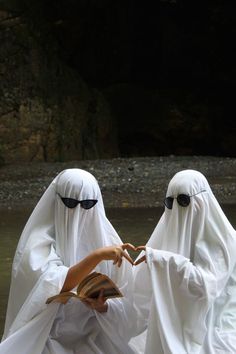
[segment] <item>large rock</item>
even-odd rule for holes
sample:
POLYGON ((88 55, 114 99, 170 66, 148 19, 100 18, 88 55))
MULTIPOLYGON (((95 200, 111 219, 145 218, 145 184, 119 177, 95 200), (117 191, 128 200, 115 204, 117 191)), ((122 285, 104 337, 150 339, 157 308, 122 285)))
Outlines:
POLYGON ((78 74, 59 60, 57 54, 57 46, 50 37, 45 47, 40 39, 40 34, 34 34, 23 19, 1 10, 0 15, 0 152, 0 162, 11 163, 17 161, 62 161, 86 158, 103 158, 117 155, 117 148, 116 129, 111 117, 108 104, 101 92, 88 86, 78 74))

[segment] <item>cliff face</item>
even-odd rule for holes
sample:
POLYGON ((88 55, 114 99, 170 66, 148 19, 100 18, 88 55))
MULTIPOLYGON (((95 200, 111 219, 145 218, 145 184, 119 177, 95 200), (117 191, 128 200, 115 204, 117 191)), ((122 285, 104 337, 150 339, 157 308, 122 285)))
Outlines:
POLYGON ((0 0, 0 162, 33 161, 65 161, 79 159, 166 155, 197 155, 236 156, 235 120, 231 118, 234 111, 235 59, 232 51, 235 29, 234 11, 229 3, 222 0, 215 2, 206 1, 197 3, 181 0, 162 0, 140 4, 132 0, 123 1, 91 0, 0 0))
POLYGON ((3 162, 26 161, 54 161, 89 158, 98 158, 117 155, 116 128, 112 121, 109 106, 102 93, 95 89, 89 87, 75 71, 59 60, 56 45, 52 39, 43 46, 39 35, 35 34, 21 16, 16 16, 6 11, 0 11, 0 149, 0 158, 3 162))

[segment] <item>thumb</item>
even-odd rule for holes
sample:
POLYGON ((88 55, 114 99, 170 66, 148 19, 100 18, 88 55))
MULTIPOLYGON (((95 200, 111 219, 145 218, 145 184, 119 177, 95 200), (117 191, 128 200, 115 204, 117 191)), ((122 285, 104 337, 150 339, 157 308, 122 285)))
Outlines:
POLYGON ((98 299, 98 301, 104 303, 105 302, 104 295, 104 289, 103 287, 100 291, 98 299))
POLYGON ((136 266, 141 263, 144 262, 146 263, 147 262, 146 257, 145 255, 143 256, 137 260, 134 264, 136 266))

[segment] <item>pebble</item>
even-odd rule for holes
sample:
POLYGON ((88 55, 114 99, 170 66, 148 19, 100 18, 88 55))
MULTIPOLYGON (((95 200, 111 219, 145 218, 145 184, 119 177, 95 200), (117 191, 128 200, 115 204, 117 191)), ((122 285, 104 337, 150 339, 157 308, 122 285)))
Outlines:
POLYGON ((203 156, 173 156, 149 157, 121 158, 102 160, 89 160, 65 162, 47 163, 31 163, 8 165, 0 167, 0 208, 13 208, 17 206, 34 206, 51 182, 59 172, 67 168, 82 168, 92 173, 98 181, 102 192, 105 207, 126 208, 137 208, 157 207, 162 205, 166 190, 169 181, 176 172, 185 169, 194 169, 203 173, 208 180, 216 197, 220 203, 229 204, 236 204, 236 158, 203 156))

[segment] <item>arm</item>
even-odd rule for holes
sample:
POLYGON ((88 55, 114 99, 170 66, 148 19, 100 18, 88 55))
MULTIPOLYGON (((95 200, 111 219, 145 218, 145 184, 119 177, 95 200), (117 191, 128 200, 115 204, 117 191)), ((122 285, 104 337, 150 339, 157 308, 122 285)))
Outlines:
POLYGON ((86 257, 81 261, 70 268, 68 272, 63 286, 61 292, 70 291, 80 283, 101 261, 106 260, 113 260, 113 264, 117 264, 119 268, 122 263, 122 257, 124 257, 133 265, 133 261, 126 251, 124 250, 129 249, 135 249, 134 245, 128 244, 122 244, 124 245, 111 246, 100 248, 94 251, 86 257))

